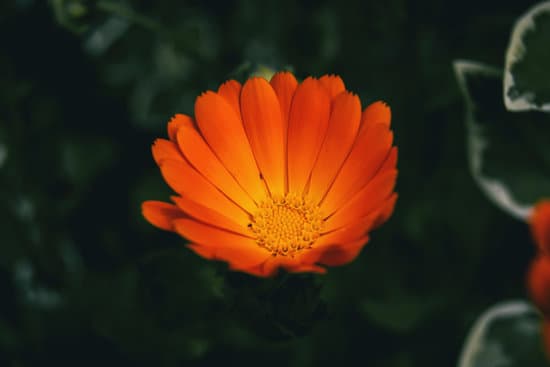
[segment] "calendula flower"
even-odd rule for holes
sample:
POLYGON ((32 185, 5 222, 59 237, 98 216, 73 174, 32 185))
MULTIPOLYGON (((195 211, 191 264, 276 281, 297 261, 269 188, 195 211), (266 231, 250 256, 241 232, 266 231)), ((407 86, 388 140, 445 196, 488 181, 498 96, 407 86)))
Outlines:
POLYGON ((397 149, 393 146, 393 135, 390 129, 391 110, 382 102, 373 103, 362 111, 359 98, 346 90, 341 77, 329 75, 317 79, 310 77, 299 83, 291 73, 281 72, 274 75, 270 81, 257 77, 250 78, 244 85, 232 80, 222 84, 216 92, 208 91, 197 98, 193 117, 177 114, 168 124, 168 139, 156 139, 152 149, 154 158, 166 182, 178 195, 171 197, 173 203, 147 201, 142 204, 143 215, 152 224, 162 229, 175 232, 190 241, 189 248, 206 259, 226 261, 232 269, 260 276, 272 276, 280 267, 292 272, 325 272, 323 265, 334 266, 348 263, 354 259, 368 240, 369 231, 386 221, 392 213, 397 196, 394 192, 396 176, 397 149))
POLYGON ((545 253, 550 255, 550 200, 540 200, 535 206, 532 214, 529 219, 529 222, 533 238, 539 250, 545 253))
POLYGON ((550 318, 550 200, 541 200, 535 206, 529 219, 530 229, 536 246, 539 252, 537 256, 532 262, 528 274, 528 289, 534 302, 541 311, 550 318))
POLYGON ((550 357, 550 200, 541 200, 535 206, 529 220, 530 227, 533 238, 538 250, 538 254, 531 263, 528 271, 527 280, 528 290, 532 300, 543 315, 544 319, 542 325, 542 333, 544 348, 549 359, 550 357))
POLYGON ((550 317, 550 256, 539 254, 531 263, 528 273, 528 288, 531 298, 537 307, 546 317, 550 317))

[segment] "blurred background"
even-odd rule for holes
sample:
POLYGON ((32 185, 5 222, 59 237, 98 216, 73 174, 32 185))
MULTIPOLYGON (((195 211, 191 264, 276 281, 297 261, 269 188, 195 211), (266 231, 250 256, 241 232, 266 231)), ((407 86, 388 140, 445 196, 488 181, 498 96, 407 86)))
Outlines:
POLYGON ((0 366, 23 367, 54 363, 59 366, 196 366, 224 364, 244 366, 329 366, 354 361, 368 367, 455 366, 466 333, 477 316, 490 305, 503 299, 525 297, 524 274, 534 252, 527 226, 494 207, 477 188, 468 171, 465 145, 464 106, 452 68, 453 59, 468 58, 502 67, 512 24, 534 1, 478 1, 443 2, 434 0, 330 1, 121 1, 5 0, 0 5, 0 366), (167 200, 170 193, 152 159, 150 148, 154 138, 166 136, 166 123, 174 113, 191 113, 196 96, 230 78, 242 79, 260 67, 292 69, 299 78, 335 73, 343 78, 348 89, 359 94, 364 104, 382 98, 392 107, 395 138, 399 151, 398 203, 392 220, 372 234, 371 242, 353 264, 329 270, 327 276, 283 275, 269 281, 227 271, 224 265, 203 260, 184 247, 184 241, 176 235, 152 228, 140 215, 140 203, 147 199, 167 200))

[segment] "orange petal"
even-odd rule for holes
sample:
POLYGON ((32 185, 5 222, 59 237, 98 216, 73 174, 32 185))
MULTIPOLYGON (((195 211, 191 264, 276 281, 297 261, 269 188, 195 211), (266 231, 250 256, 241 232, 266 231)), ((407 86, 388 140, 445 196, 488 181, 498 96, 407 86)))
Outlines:
POLYGON ((241 268, 233 264, 230 264, 230 269, 234 271, 238 271, 246 273, 258 277, 265 278, 273 276, 276 273, 272 273, 270 274, 265 272, 262 265, 261 264, 250 267, 241 268))
POLYGON ((385 160, 380 169, 380 172, 396 168, 398 156, 398 151, 397 147, 393 146, 385 160))
POLYGON ((168 134, 169 137, 171 141, 176 142, 176 138, 177 132, 181 126, 194 126, 194 120, 190 117, 186 115, 182 114, 176 114, 169 122, 167 126, 168 134))
POLYGON ((275 276, 280 268, 278 262, 276 262, 277 258, 270 256, 268 259, 252 267, 243 267, 233 266, 232 269, 233 270, 241 271, 259 277, 265 277, 263 278, 275 276), (267 267, 266 264, 270 264, 267 267))
POLYGON ((302 263, 317 263, 326 250, 335 246, 341 246, 347 243, 354 242, 364 237, 372 225, 374 218, 370 216, 361 219, 349 225, 328 233, 322 235, 316 240, 312 246, 312 248, 300 254, 300 259, 302 263))
POLYGON ((241 89, 241 85, 238 81, 234 80, 229 80, 224 83, 220 86, 218 90, 218 94, 226 99, 227 102, 231 105, 238 116, 241 117, 240 104, 239 102, 240 98, 241 89))
POLYGON ((361 130, 373 125, 378 124, 383 124, 389 127, 391 122, 391 110, 388 105, 381 101, 377 101, 369 105, 363 112, 361 120, 361 130))
POLYGON ((275 258, 272 257, 266 261, 263 266, 263 270, 266 276, 271 276, 276 274, 278 269, 283 269, 290 273, 315 273, 322 274, 326 273, 326 269, 316 264, 311 263, 302 263, 296 260, 297 258, 293 259, 288 257, 284 258, 279 257, 275 258))
POLYGON ((276 274, 280 269, 286 269, 286 270, 290 269, 295 268, 301 265, 300 261, 296 257, 292 258, 291 257, 279 256, 275 257, 271 256, 265 262, 260 265, 261 270, 265 276, 272 276, 276 274))
POLYGON ((393 213, 396 202, 398 197, 398 193, 394 193, 389 199, 387 199, 374 222, 373 221, 372 229, 374 229, 378 227, 384 223, 390 218, 393 213))
POLYGON ((379 170, 389 153, 392 143, 393 135, 384 124, 376 124, 369 128, 361 131, 346 161, 342 167, 321 205, 321 209, 326 216, 331 214, 343 205, 368 183, 379 170))
POLYGON ((177 138, 180 149, 189 162, 194 166, 196 170, 233 201, 250 213, 254 212, 257 208, 255 203, 250 197, 229 173, 225 167, 215 155, 195 128, 186 126, 180 129, 177 138))
POLYGON ((328 248, 319 258, 318 263, 329 266, 338 266, 346 264, 354 260, 358 256, 362 249, 368 242, 368 236, 365 236, 357 240, 341 245, 328 248))
POLYGON ((208 253, 210 257, 208 257, 226 261, 240 268, 245 267, 252 267, 259 264, 267 259, 271 254, 260 247, 253 239, 210 226, 191 219, 181 219, 174 222, 175 230, 182 236, 198 245, 205 247, 203 253, 208 253))
POLYGON ((309 193, 310 197, 319 202, 325 195, 348 154, 356 138, 359 127, 361 115, 361 105, 358 97, 350 93, 344 92, 339 95, 333 102, 327 133, 315 165, 312 172, 309 193))
POLYGON ((376 216, 372 215, 370 216, 364 217, 348 225, 328 233, 322 234, 314 244, 315 247, 322 248, 331 245, 343 244, 348 242, 357 240, 365 235, 371 227, 376 216))
POLYGON ((535 304, 546 317, 550 317, 550 256, 544 255, 538 255, 532 262, 529 269, 527 277, 528 283, 528 289, 532 299, 535 304))
POLYGON ((214 249, 215 248, 203 246, 199 244, 190 243, 186 245, 188 246, 187 247, 200 256, 206 259, 211 260, 219 260, 214 256, 216 255, 214 249))
POLYGON ((533 238, 538 248, 546 254, 550 254, 550 200, 543 200, 537 203, 529 220, 530 227, 533 238))
POLYGON ((366 185, 350 200, 326 220, 323 230, 328 232, 346 225, 359 219, 367 215, 376 210, 379 210, 391 194, 394 188, 397 175, 397 170, 387 170, 379 174, 366 185))
POLYGON ((256 265, 252 267, 239 267, 238 263, 226 259, 220 253, 218 248, 214 246, 209 247, 207 246, 192 243, 187 245, 187 247, 200 256, 208 260, 214 260, 223 261, 227 262, 231 270, 244 272, 258 277, 267 277, 272 275, 265 273, 261 265, 256 265))
POLYGON ((260 179, 260 175, 245 132, 240 119, 231 106, 224 98, 214 92, 207 92, 196 99, 195 112, 197 123, 206 141, 219 159, 245 190, 258 202, 262 201, 265 197, 265 190, 260 179))
POLYGON ((286 268, 287 271, 293 273, 313 273, 324 274, 328 271, 324 267, 314 264, 301 264, 296 266, 286 268))
POLYGON ((215 227, 217 227, 238 233, 245 236, 251 236, 252 234, 247 226, 249 222, 248 220, 241 222, 236 222, 235 218, 231 219, 221 213, 206 207, 187 197, 183 197, 173 196, 171 199, 183 212, 196 219, 215 227))
POLYGON ((176 206, 172 204, 167 203, 158 201, 146 201, 142 203, 142 214, 147 221, 153 225, 161 229, 170 231, 174 231, 173 222, 176 219, 180 219, 185 217, 185 214, 176 206))
MULTIPOLYGON (((290 109, 292 102, 298 83, 296 79, 292 73, 288 72, 278 72, 271 79, 270 83, 274 90, 277 95, 281 109, 283 121, 285 125, 285 129, 287 128, 290 109)), ((286 136, 286 129, 285 131, 285 138, 286 136)))
POLYGON ((195 199, 197 203, 230 217, 239 223, 245 222, 249 219, 249 215, 241 208, 225 196, 213 185, 201 175, 184 160, 179 161, 171 160, 166 160, 160 167, 164 179, 173 190, 184 196, 195 199))
POLYGON ((342 92, 345 91, 345 86, 343 81, 339 76, 335 75, 324 75, 319 79, 320 81, 327 90, 328 91, 331 98, 332 100, 342 92))
POLYGON ((330 111, 330 100, 327 91, 318 80, 311 78, 307 78, 304 82, 297 87, 291 107, 290 112, 288 131, 288 178, 289 192, 293 192, 298 194, 302 194, 308 181, 312 169, 327 131, 330 111))
POLYGON ((256 77, 248 80, 243 87, 241 95, 241 107, 243 122, 253 152, 263 177, 272 195, 284 196, 285 192, 286 172, 285 160, 286 146, 285 132, 286 128, 281 115, 281 110, 278 98, 270 84, 265 79, 256 77))
POLYGON ((319 273, 323 274, 326 273, 326 269, 316 264, 306 264, 302 263, 296 258, 278 256, 276 257, 270 256, 266 261, 252 268, 236 269, 242 271, 261 277, 270 277, 276 275, 281 268, 288 272, 295 273, 305 273, 303 272, 319 273))
POLYGON ((159 165, 165 160, 181 160, 182 156, 180 151, 175 143, 169 140, 163 139, 156 139, 152 147, 152 152, 154 160, 159 165))

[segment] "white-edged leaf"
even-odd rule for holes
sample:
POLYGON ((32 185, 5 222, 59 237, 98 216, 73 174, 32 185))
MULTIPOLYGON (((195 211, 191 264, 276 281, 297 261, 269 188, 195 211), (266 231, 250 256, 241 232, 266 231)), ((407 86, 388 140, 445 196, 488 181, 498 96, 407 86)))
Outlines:
POLYGON ((542 350, 541 331, 541 318, 538 312, 527 301, 519 300, 513 300, 496 304, 484 312, 476 321, 472 327, 465 341, 457 367, 543 367, 548 365, 542 350))
POLYGON ((454 69, 466 103, 467 149, 471 173, 483 192, 498 206, 516 218, 525 220, 529 217, 533 204, 541 198, 550 196, 550 115, 537 111, 514 113, 507 111, 502 101, 502 73, 500 69, 471 61, 459 60, 454 62, 454 69))
POLYGON ((538 110, 550 112, 550 1, 545 1, 534 6, 519 19, 514 27, 506 54, 504 81, 504 99, 507 110, 516 111, 538 110))

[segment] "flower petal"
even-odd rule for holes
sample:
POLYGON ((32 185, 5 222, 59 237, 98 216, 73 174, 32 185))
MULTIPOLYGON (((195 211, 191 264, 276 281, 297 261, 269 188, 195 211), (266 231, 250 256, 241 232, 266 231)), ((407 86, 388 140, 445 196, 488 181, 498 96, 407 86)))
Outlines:
POLYGON ((245 211, 225 196, 213 185, 194 169, 184 160, 177 161, 175 160, 167 160, 160 166, 162 175, 170 187, 176 192, 186 197, 193 198, 200 204, 206 207, 221 213, 241 223, 247 221, 249 216, 245 211))
POLYGON ((216 255, 213 247, 208 247, 193 243, 188 243, 190 244, 185 245, 194 252, 200 256, 208 260, 219 260, 215 257, 216 255))
POLYGON ((325 274, 327 271, 327 269, 321 266, 314 264, 302 264, 294 266, 285 268, 288 272, 295 273, 312 273, 325 274))
POLYGON ((181 126, 194 126, 194 120, 190 117, 186 115, 182 114, 176 114, 169 122, 167 126, 168 134, 169 137, 171 141, 176 142, 176 138, 177 132, 181 126))
POLYGON ((241 107, 243 122, 253 152, 263 177, 272 195, 284 196, 285 192, 286 174, 285 156, 286 150, 286 128, 281 115, 281 109, 278 98, 270 84, 265 79, 256 77, 248 80, 243 87, 241 95, 241 107))
POLYGON ((321 205, 321 211, 327 215, 331 214, 343 205, 368 183, 379 170, 385 160, 388 156, 393 140, 393 135, 386 125, 382 124, 376 124, 368 128, 361 131, 348 157, 342 167, 321 205))
POLYGON ((333 231, 369 214, 374 211, 379 210, 392 193, 394 188, 397 175, 397 170, 393 169, 380 173, 366 185, 350 200, 327 219, 323 228, 327 232, 333 231))
POLYGON ((262 265, 256 265, 252 267, 244 267, 240 266, 240 262, 225 258, 227 257, 222 249, 221 253, 219 248, 214 246, 207 246, 191 243, 186 246, 198 255, 208 260, 219 261, 223 261, 229 264, 229 269, 235 271, 240 271, 252 275, 259 277, 267 277, 273 274, 266 274, 263 269, 262 265))
POLYGON ((359 239, 342 245, 330 247, 319 257, 318 263, 329 266, 338 266, 346 264, 354 260, 359 254, 362 249, 367 243, 369 238, 367 235, 359 239))
POLYGON ((383 124, 389 127, 391 122, 391 110, 388 105, 381 101, 377 101, 369 105, 363 112, 361 120, 361 130, 373 125, 378 124, 383 124))
POLYGON ((550 255, 550 200, 542 200, 535 205, 533 212, 529 220, 530 227, 533 238, 538 248, 545 253, 550 255))
POLYGON ((315 165, 312 171, 309 193, 310 197, 319 203, 326 193, 345 160, 356 138, 359 127, 361 115, 361 105, 358 97, 350 93, 345 92, 339 94, 333 102, 327 133, 315 165))
POLYGON ((288 72, 279 72, 274 75, 270 81, 270 83, 278 98, 281 109, 283 121, 285 124, 285 137, 288 124, 290 109, 292 102, 298 83, 296 79, 292 73, 288 72))
POLYGON ((396 202, 398 197, 398 193, 393 193, 386 201, 383 205, 377 217, 373 223, 372 228, 373 229, 377 228, 378 227, 384 223, 390 218, 393 213, 396 202))
POLYGON ((276 274, 279 269, 283 269, 288 272, 293 273, 298 273, 309 272, 322 274, 326 273, 326 269, 318 265, 311 263, 302 263, 298 257, 293 258, 287 257, 282 257, 271 257, 261 266, 265 276, 271 276, 276 274))
POLYGON ((181 219, 174 222, 175 230, 182 236, 194 243, 203 247, 202 253, 208 254, 209 258, 213 258, 226 261, 238 267, 252 267, 259 264, 267 259, 271 254, 260 247, 253 239, 210 226, 191 219, 181 219))
POLYGON ((304 82, 297 87, 291 107, 290 112, 288 131, 288 178, 289 192, 302 194, 310 177, 311 171, 316 160, 327 131, 330 111, 330 100, 327 91, 318 80, 311 78, 307 78, 304 82))
POLYGON ((247 227, 249 222, 248 219, 243 222, 237 222, 235 218, 229 218, 220 212, 204 206, 191 199, 184 196, 179 197, 174 195, 171 199, 183 212, 196 219, 212 226, 217 227, 243 235, 250 237, 252 234, 247 227))
POLYGON ((182 156, 180 151, 175 143, 169 140, 163 139, 156 139, 152 146, 152 151, 153 157, 157 165, 159 165, 165 160, 181 160, 182 156))
POLYGON ((330 245, 341 244, 356 240, 364 236, 369 231, 376 216, 374 215, 370 215, 359 219, 345 226, 333 231, 321 235, 318 240, 314 243, 314 247, 319 248, 326 247, 330 245))
POLYGON ((195 104, 195 112, 197 123, 202 134, 212 150, 228 170, 257 203, 265 197, 265 189, 260 179, 260 175, 245 132, 241 120, 227 101, 217 93, 207 92, 198 98, 195 104))
POLYGON ((185 214, 176 206, 172 204, 158 201, 146 201, 142 203, 142 214, 147 221, 153 225, 161 229, 169 231, 174 231, 173 222, 176 219, 180 219, 185 217, 185 214))
POLYGON ((379 172, 383 172, 390 169, 394 169, 396 167, 397 163, 398 155, 398 151, 397 147, 393 146, 385 161, 382 165, 379 172))
POLYGON ((312 248, 300 254, 300 259, 302 263, 317 263, 324 253, 327 250, 336 246, 343 246, 348 243, 354 242, 365 237, 371 227, 374 220, 374 216, 367 216, 351 224, 320 236, 312 246, 312 248))
POLYGON ((550 317, 550 256, 544 255, 538 255, 532 262, 529 268, 527 279, 528 281, 528 289, 532 299, 536 305, 546 317, 550 317))
POLYGON ((328 91, 332 100, 342 92, 345 91, 345 85, 343 81, 339 76, 335 75, 323 75, 319 80, 328 91))
POLYGON ((179 148, 187 159, 195 168, 200 173, 215 186, 233 201, 250 213, 253 213, 256 209, 256 205, 251 198, 235 180, 215 155, 196 129, 192 127, 185 126, 180 129, 177 136, 179 148))
POLYGON ((233 80, 229 80, 224 83, 220 86, 218 90, 218 94, 226 99, 227 102, 231 105, 238 116, 241 117, 240 104, 239 102, 240 98, 241 88, 241 84, 237 81, 233 80))
POLYGON ((273 276, 276 273, 266 273, 263 268, 262 264, 256 265, 252 267, 240 267, 234 264, 230 264, 229 268, 234 271, 238 271, 246 273, 258 277, 265 278, 273 276))

